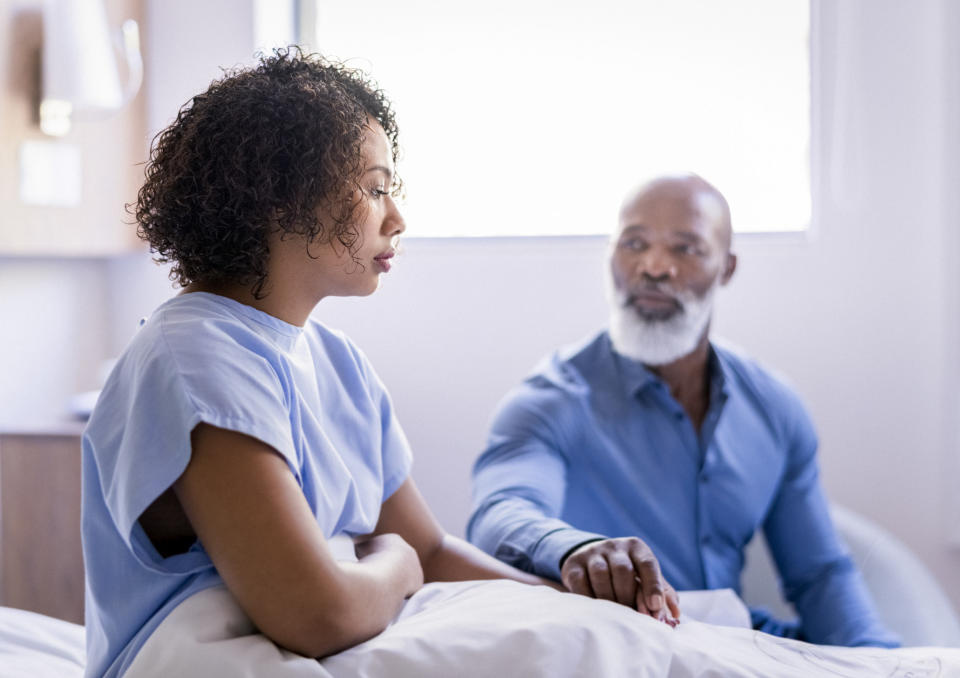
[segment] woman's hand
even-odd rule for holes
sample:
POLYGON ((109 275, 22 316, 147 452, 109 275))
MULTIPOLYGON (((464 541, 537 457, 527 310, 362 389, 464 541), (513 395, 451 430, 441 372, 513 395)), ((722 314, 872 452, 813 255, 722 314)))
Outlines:
POLYGON ((424 582, 424 573, 416 551, 400 535, 392 533, 361 537, 354 542, 355 551, 359 562, 368 562, 374 559, 391 559, 394 567, 404 575, 404 597, 408 597, 421 588, 424 582))

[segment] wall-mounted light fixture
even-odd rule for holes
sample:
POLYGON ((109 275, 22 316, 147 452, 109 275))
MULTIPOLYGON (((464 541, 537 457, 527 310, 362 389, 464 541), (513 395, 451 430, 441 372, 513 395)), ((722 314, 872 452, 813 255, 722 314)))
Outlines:
POLYGON ((102 116, 120 110, 137 94, 142 81, 143 68, 139 42, 139 30, 136 21, 126 20, 118 32, 109 29, 103 0, 45 0, 43 7, 42 82, 39 117, 41 130, 49 135, 62 136, 69 132, 73 119, 102 116), (116 56, 119 50, 125 59, 127 76, 125 85, 121 86, 116 56))

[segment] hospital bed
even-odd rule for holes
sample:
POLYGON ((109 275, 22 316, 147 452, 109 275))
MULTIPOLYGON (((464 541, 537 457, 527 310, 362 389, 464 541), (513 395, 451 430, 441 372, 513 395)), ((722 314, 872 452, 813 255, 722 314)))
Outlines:
POLYGON ((9 607, 0 607, 0 677, 5 678, 82 678, 85 662, 84 631, 82 626, 41 614, 9 607))
MULTIPOLYGON (((820 647, 774 638, 742 627, 700 623, 687 619, 676 630, 615 604, 504 581, 430 584, 409 601, 397 621, 377 638, 318 662, 282 650, 256 632, 225 588, 210 589, 186 601, 161 626, 140 653, 127 675, 133 678, 160 676, 231 678, 266 676, 273 678, 476 678, 520 676, 527 678, 610 678, 779 677, 841 676, 871 678, 946 678, 960 675, 960 649, 936 648, 877 649, 820 647)), ((82 677, 84 661, 82 627, 48 617, 9 608, 0 608, 0 677, 82 677)))
MULTIPOLYGON (((942 678, 960 674, 960 625, 945 596, 924 566, 895 539, 848 511, 836 508, 834 517, 877 600, 883 619, 910 644, 943 646, 887 650, 822 647, 778 639, 749 630, 747 610, 731 592, 681 593, 686 619, 676 630, 641 616, 621 606, 512 582, 467 582, 429 585, 409 600, 397 620, 385 632, 370 641, 319 662, 281 650, 257 632, 224 588, 209 589, 182 604, 148 641, 130 669, 129 677, 166 676, 214 678, 268 676, 272 678, 397 678, 517 676, 544 678, 623 676, 682 678, 697 676, 738 677, 820 676, 942 678)), ((82 626, 24 610, 0 607, 0 678, 82 677, 85 657, 82 626)), ((744 595, 753 602, 769 602, 763 596, 776 596, 776 581, 768 565, 762 565, 763 547, 751 546, 744 595)))

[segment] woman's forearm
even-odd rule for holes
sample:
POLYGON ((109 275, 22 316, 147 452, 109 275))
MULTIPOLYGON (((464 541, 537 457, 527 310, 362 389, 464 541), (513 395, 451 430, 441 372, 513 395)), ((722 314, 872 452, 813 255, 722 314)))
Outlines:
POLYGON ((337 562, 339 570, 335 587, 337 594, 335 604, 318 606, 317 624, 303 640, 307 645, 303 649, 293 648, 309 656, 321 657, 349 648, 382 632, 399 611, 405 599, 423 585, 423 574, 415 551, 396 535, 389 534, 375 537, 358 546, 358 562, 337 562))
POLYGON ((314 656, 324 656, 351 647, 380 633, 398 613, 406 596, 400 583, 401 577, 395 564, 387 562, 387 558, 373 556, 366 561, 354 563, 350 562, 342 563, 343 573, 342 585, 347 599, 340 605, 332 607, 322 621, 326 637, 324 645, 309 652, 314 656))
POLYGON ((461 539, 446 534, 436 549, 422 561, 425 582, 497 579, 508 579, 531 585, 545 585, 560 590, 564 590, 560 584, 514 568, 500 561, 461 539))

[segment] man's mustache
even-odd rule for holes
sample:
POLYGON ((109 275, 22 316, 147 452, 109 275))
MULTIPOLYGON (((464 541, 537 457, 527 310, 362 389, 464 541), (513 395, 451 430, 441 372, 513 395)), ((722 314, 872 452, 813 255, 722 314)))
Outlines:
POLYGON ((669 301, 676 305, 677 309, 682 309, 685 305, 682 299, 682 295, 668 285, 657 283, 650 283, 632 288, 625 291, 621 298, 623 307, 633 307, 637 302, 645 300, 652 301, 652 300, 665 302, 669 301))

